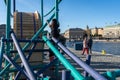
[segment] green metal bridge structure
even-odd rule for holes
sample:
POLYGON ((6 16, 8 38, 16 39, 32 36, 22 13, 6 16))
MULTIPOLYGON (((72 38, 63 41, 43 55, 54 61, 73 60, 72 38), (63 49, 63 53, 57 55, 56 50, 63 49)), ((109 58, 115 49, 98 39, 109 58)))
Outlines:
MULTIPOLYGON (((104 73, 105 74, 100 74, 87 64, 79 58, 62 44, 60 41, 52 37, 52 40, 56 43, 57 47, 53 45, 51 41, 49 40, 45 34, 44 29, 47 25, 47 23, 44 24, 44 16, 45 16, 49 15, 52 12, 54 12, 48 20, 49 23, 53 18, 56 18, 58 21, 59 11, 59 4, 63 1, 61 0, 55 0, 55 4, 51 10, 45 15, 44 15, 43 10, 43 0, 41 0, 41 21, 42 25, 41 26, 33 36, 31 39, 24 40, 22 39, 17 39, 16 35, 12 29, 11 26, 11 20, 12 16, 11 9, 11 0, 4 0, 5 3, 7 7, 7 12, 6 32, 6 36, 5 36, 1 38, 0 55, 0 79, 3 80, 23 80, 19 78, 21 74, 24 75, 25 79, 28 80, 51 80, 51 78, 48 76, 46 75, 45 77, 43 72, 54 64, 56 64, 55 74, 58 75, 58 70, 59 62, 63 63, 62 64, 66 69, 67 70, 63 70, 61 78, 61 80, 71 80, 70 77, 71 75, 73 78, 73 80, 115 80, 116 78, 116 77, 120 76, 120 70, 118 70, 110 72, 109 71, 104 73), (34 50, 35 46, 35 45, 29 50, 26 49, 33 43, 35 44, 40 43, 48 44, 46 45, 52 50, 56 57, 53 61, 47 64, 42 64, 42 68, 41 65, 35 66, 31 66, 29 62, 30 57, 31 57, 33 52, 38 51, 50 51, 44 49, 34 50), (66 55, 67 55, 71 58, 81 67, 88 73, 91 75, 89 76, 85 76, 80 73, 60 52, 58 49, 58 47, 64 51, 66 55), (15 61, 19 59, 21 59, 21 64, 19 64, 15 61), (26 43, 24 47, 23 45, 23 47, 19 44, 23 42, 26 43), (43 33, 43 34, 40 40, 38 38, 41 33, 43 33), (25 52, 29 52, 29 54, 25 56, 25 52), (13 75, 15 76, 11 75, 15 72, 18 74, 13 75), (15 46, 16 50, 14 50, 13 46, 15 46), (14 53, 16 53, 16 55, 11 55, 14 53), (43 76, 41 76, 42 74, 43 76)), ((13 10, 15 13, 15 0, 13 0, 13 6, 14 4, 13 10)), ((56 79, 54 80, 59 80, 60 79, 56 79)), ((53 80, 55 79, 52 79, 53 80)))

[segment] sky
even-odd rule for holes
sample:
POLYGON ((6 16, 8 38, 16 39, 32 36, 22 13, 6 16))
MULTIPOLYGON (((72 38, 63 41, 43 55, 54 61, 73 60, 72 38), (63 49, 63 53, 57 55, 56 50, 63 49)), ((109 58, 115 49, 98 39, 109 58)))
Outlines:
MULTIPOLYGON (((87 24, 90 28, 100 27, 104 27, 108 25, 113 25, 119 23, 120 23, 120 9, 119 11, 120 5, 120 0, 62 0, 62 1, 59 5, 59 20, 61 32, 65 32, 67 29, 72 28, 79 28, 86 29, 87 24)), ((16 0, 16 9, 20 12, 35 12, 36 10, 40 12, 41 8, 41 5, 40 0, 16 0)), ((6 7, 4 3, 4 0, 0 0, 0 24, 5 24, 6 22, 6 7)), ((55 0, 43 0, 44 2, 44 15, 51 10, 55 3, 55 0)), ((53 14, 51 13, 50 15, 44 18, 44 22, 53 14)), ((13 25, 12 21, 11 20, 11 25, 13 25)), ((49 30, 51 30, 47 27, 46 29, 49 30)), ((13 11, 11 8, 11 12, 13 13, 13 11)), ((12 1, 14 0, 10 0, 12 1)))

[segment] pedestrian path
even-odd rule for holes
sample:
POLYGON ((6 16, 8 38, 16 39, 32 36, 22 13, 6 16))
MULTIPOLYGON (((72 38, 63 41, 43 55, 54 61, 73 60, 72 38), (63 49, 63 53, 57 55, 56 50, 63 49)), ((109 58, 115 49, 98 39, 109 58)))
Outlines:
MULTIPOLYGON (((120 62, 120 56, 118 55, 104 54, 104 55, 99 52, 93 51, 91 55, 91 61, 90 66, 94 69, 101 74, 106 72, 107 71, 113 71, 119 69, 120 69, 120 64, 119 66, 120 62)), ((86 60, 86 55, 81 55, 82 53, 82 51, 76 50, 72 49, 74 48, 69 48, 69 50, 79 57, 81 59, 84 61, 86 60)), ((73 60, 66 55, 64 55, 66 58, 67 56, 67 58, 74 67, 76 67, 77 70, 81 73, 85 72, 84 71, 83 68, 79 67, 73 60)), ((61 64, 60 63, 59 70, 59 80, 62 80, 60 79, 62 70, 65 70, 64 66, 61 64)), ((120 78, 117 78, 117 80, 120 80, 120 78)), ((54 74, 52 72, 49 73, 54 74)))
MULTIPOLYGON (((103 72, 110 71, 118 69, 120 69, 120 64, 119 66, 120 62, 120 55, 116 55, 106 54, 102 55, 104 54, 100 54, 102 53, 100 52, 93 51, 91 55, 91 66, 99 72, 102 73, 103 72)), ((69 49, 84 61, 86 60, 86 56, 85 55, 81 55, 81 51, 77 51, 72 48, 69 49)))

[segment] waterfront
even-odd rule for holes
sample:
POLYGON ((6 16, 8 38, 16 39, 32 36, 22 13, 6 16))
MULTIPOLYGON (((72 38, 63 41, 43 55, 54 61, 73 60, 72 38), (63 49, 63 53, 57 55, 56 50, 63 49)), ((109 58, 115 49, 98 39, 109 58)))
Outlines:
POLYGON ((101 52, 103 50, 107 51, 105 52, 107 53, 116 55, 120 55, 120 42, 97 42, 99 41, 95 42, 94 41, 92 49, 95 51, 101 52))
MULTIPOLYGON (((110 55, 109 54, 103 55, 98 52, 93 51, 93 53, 91 55, 91 63, 90 64, 91 68, 92 68, 96 71, 101 74, 105 74, 107 71, 112 72, 117 71, 115 70, 119 70, 120 66, 119 63, 120 65, 120 56, 110 55)), ((72 61, 74 60, 67 55, 64 55, 65 58, 74 66, 75 66, 75 67, 79 73, 81 73, 83 76, 84 71, 85 70, 76 63, 74 62, 76 61, 72 61)), ((73 48, 67 48, 72 52, 79 58, 83 61, 86 61, 86 56, 85 55, 81 55, 82 53, 82 51, 76 50, 73 48)), ((61 78, 62 74, 61 74, 63 70, 67 70, 66 69, 63 65, 62 62, 59 66, 59 75, 56 80, 61 80, 61 78)), ((48 70, 50 69, 46 70, 46 74, 48 75, 52 75, 53 78, 56 78, 56 74, 50 70, 48 70)), ((47 56, 45 57, 44 62, 49 62, 49 57, 48 59, 49 55, 45 55, 47 56)), ((120 77, 117 77, 116 80, 120 80, 120 77)), ((72 78, 71 76, 71 80, 75 80, 72 78)), ((107 80, 111 80, 113 79, 109 79, 107 80)))
MULTIPOLYGON (((107 53, 116 55, 120 55, 120 42, 110 42, 104 41, 106 42, 100 41, 94 41, 93 44, 93 48, 92 46, 93 51, 101 52, 103 50, 107 51, 105 52, 107 53)), ((74 45, 76 42, 68 42, 65 44, 69 47, 74 48, 74 45)), ((78 43, 79 42, 77 42, 77 43, 78 43)))

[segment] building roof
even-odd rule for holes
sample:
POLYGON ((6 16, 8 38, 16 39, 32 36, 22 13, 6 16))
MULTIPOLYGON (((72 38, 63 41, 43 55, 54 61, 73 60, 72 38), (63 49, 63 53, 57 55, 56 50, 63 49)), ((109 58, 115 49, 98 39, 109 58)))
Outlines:
POLYGON ((0 28, 6 27, 6 24, 0 24, 0 28))
POLYGON ((81 28, 70 28, 64 32, 69 31, 75 31, 73 30, 78 31, 85 31, 81 28))
POLYGON ((82 30, 84 29, 78 28, 71 28, 68 30, 82 30))
POLYGON ((116 27, 120 27, 119 23, 118 25, 113 25, 105 26, 105 28, 111 28, 116 27))

